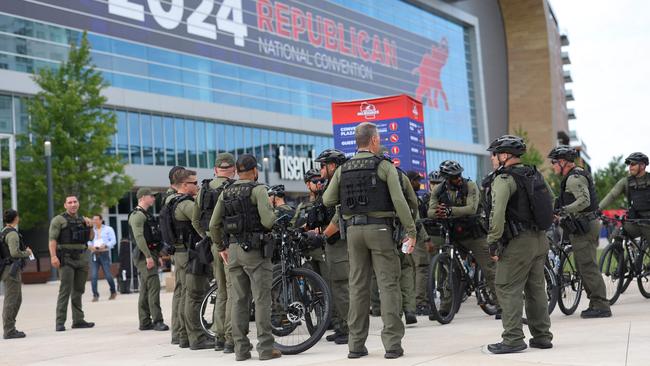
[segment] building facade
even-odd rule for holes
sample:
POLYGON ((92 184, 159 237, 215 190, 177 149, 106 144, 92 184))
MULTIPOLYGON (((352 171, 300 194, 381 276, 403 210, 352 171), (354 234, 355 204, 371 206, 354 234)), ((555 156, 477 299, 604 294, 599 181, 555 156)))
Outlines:
MULTIPOLYGON (((0 133, 17 134, 26 132, 30 121, 24 101, 38 91, 30 76, 41 67, 56 68, 66 57, 70 44, 78 43, 84 30, 88 32, 93 62, 111 86, 104 91, 108 99, 105 108, 116 112, 118 125, 111 148, 106 151, 128 163, 126 172, 134 178, 137 186, 166 187, 169 167, 180 164, 198 170, 201 179, 210 177, 217 152, 254 153, 263 164, 261 175, 271 184, 283 184, 295 195, 306 191, 298 174, 287 174, 280 162, 307 160, 332 145, 331 102, 407 93, 423 102, 427 171, 435 169, 443 159, 459 160, 470 178, 479 180, 489 168, 484 148, 491 139, 508 131, 513 125, 513 79, 507 74, 512 51, 508 50, 503 13, 518 6, 495 0, 442 1, 436 0, 109 0, 13 0, 0 3, 0 133)), ((132 192, 118 206, 109 209, 110 224, 124 235, 126 216, 134 204, 132 192)), ((548 9, 546 0, 525 0, 548 9)), ((555 132, 556 116, 544 123, 555 132)))

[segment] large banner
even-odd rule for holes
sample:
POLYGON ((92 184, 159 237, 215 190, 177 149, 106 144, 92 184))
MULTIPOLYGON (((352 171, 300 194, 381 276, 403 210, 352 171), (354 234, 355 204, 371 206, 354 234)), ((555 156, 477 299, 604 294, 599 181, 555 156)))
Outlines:
MULTIPOLYGON (((442 72, 449 58, 453 56, 452 72, 461 71, 453 77, 458 80, 466 80, 463 33, 463 27, 439 17, 440 34, 427 38, 328 1, 268 0, 1 0, 0 12, 41 21, 200 56, 365 92, 375 95, 411 94, 428 106, 445 111, 450 110, 442 72)), ((468 93, 460 93, 464 98, 468 93)))
POLYGON ((334 143, 336 148, 342 151, 349 156, 353 155, 357 149, 354 134, 355 127, 359 124, 365 122, 371 122, 377 124, 380 135, 381 144, 387 148, 395 166, 406 172, 412 170, 417 171, 423 178, 427 175, 425 140, 422 103, 406 95, 395 96, 372 99, 343 102, 336 102, 332 104, 334 143))

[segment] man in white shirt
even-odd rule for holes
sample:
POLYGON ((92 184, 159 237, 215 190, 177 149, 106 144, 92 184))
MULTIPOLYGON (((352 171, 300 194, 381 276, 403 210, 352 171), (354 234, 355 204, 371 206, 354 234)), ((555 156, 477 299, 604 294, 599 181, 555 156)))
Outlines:
POLYGON ((97 288, 98 274, 99 268, 101 265, 105 277, 109 285, 111 294, 109 300, 115 299, 116 295, 116 289, 114 280, 110 270, 111 262, 110 252, 116 243, 116 237, 113 227, 103 224, 103 220, 101 215, 97 214, 92 217, 94 234, 93 240, 88 242, 89 250, 92 252, 90 264, 91 268, 91 284, 93 295, 93 302, 99 301, 99 293, 97 288))

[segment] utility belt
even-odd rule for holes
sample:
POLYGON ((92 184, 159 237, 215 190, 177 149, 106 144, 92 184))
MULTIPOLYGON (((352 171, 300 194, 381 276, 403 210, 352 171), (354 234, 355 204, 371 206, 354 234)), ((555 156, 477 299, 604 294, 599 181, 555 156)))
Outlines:
POLYGON ((395 218, 378 218, 372 217, 365 215, 354 215, 349 219, 345 220, 345 226, 365 225, 378 224, 382 224, 390 226, 393 226, 395 222, 395 218))
POLYGON ((57 247, 56 254, 59 259, 60 265, 63 266, 65 265, 66 259, 75 260, 79 260, 82 254, 86 252, 86 249, 74 249, 67 247, 57 247))
POLYGON ((578 235, 584 235, 590 232, 591 226, 592 221, 598 218, 598 214, 595 212, 591 212, 585 215, 571 215, 561 218, 560 225, 563 230, 569 234, 578 235))
POLYGON ((510 221, 506 220, 504 227, 503 235, 501 239, 501 243, 505 246, 510 241, 515 238, 521 235, 521 233, 528 231, 540 231, 539 227, 532 223, 520 222, 514 221, 510 221))
POLYGON ((247 233, 236 235, 231 234, 226 236, 226 245, 238 245, 246 252, 253 250, 260 250, 262 258, 269 258, 273 256, 276 241, 271 233, 261 232, 250 232, 252 233, 247 233))

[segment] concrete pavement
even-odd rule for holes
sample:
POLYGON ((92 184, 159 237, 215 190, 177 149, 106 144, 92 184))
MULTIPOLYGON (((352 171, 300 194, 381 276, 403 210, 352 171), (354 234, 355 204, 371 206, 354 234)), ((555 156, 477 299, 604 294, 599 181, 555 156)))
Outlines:
MULTIPOLYGON (((342 364, 367 365, 385 364, 396 365, 589 365, 648 365, 650 359, 647 348, 650 343, 650 301, 642 297, 634 282, 612 309, 614 316, 608 319, 581 320, 577 313, 587 305, 585 299, 574 316, 564 316, 557 307, 551 317, 554 348, 549 350, 529 349, 521 353, 506 355, 492 355, 486 350, 486 345, 500 340, 501 324, 484 314, 474 303, 473 297, 466 301, 451 324, 444 326, 420 316, 416 326, 408 326, 403 343, 406 355, 398 360, 385 360, 380 338, 381 322, 379 318, 371 318, 371 331, 367 343, 370 355, 358 360, 347 360, 347 346, 339 346, 322 340, 313 348, 302 354, 264 362, 258 361, 256 351, 246 365, 266 364, 271 365, 325 365, 332 366, 342 364)), ((23 304, 17 320, 18 329, 27 332, 27 338, 16 340, 0 340, 0 365, 176 365, 180 363, 235 365, 234 356, 211 350, 193 351, 170 345, 170 332, 137 331, 137 294, 119 295, 116 300, 108 301, 108 289, 105 281, 100 283, 101 301, 92 304, 89 283, 84 298, 86 320, 96 322, 95 329, 70 329, 70 315, 64 332, 54 332, 55 306, 59 282, 23 286, 23 304)), ((161 302, 166 324, 171 324, 171 292, 161 292, 161 302)), ((254 324, 251 324, 253 340, 254 345, 254 324)))

